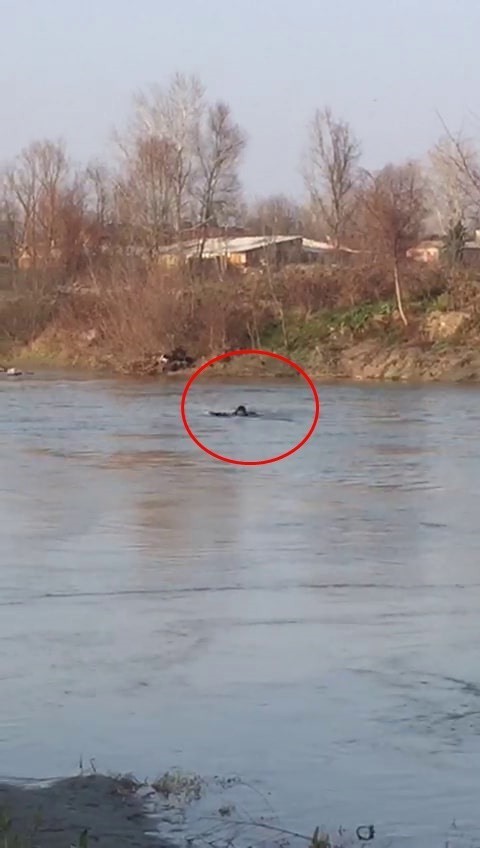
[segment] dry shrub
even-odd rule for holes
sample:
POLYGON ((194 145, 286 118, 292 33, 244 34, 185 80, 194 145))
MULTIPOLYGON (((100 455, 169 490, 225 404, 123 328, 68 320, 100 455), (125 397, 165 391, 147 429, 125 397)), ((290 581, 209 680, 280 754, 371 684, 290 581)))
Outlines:
MULTIPOLYGON (((242 347, 260 347, 266 330, 274 325, 283 327, 283 342, 288 343, 290 316, 301 322, 324 311, 345 311, 393 300, 391 271, 376 258, 369 263, 356 261, 337 267, 317 265, 288 266, 276 271, 267 268, 223 273, 212 264, 196 271, 186 268, 167 271, 145 260, 123 254, 113 257, 109 265, 89 269, 66 294, 59 294, 59 281, 51 273, 20 281, 0 310, 0 336, 27 344, 50 328, 42 340, 49 349, 49 339, 60 339, 64 354, 77 358, 87 346, 89 358, 114 361, 123 368, 178 346, 185 347, 192 356, 203 356, 242 347)), ((473 303, 480 313, 480 298, 477 290, 467 278, 450 282, 438 272, 415 263, 404 263, 402 278, 406 304, 410 303, 412 312, 419 309, 422 302, 436 298, 448 289, 449 308, 462 308, 473 303)))
POLYGON ((95 330, 95 340, 97 345, 122 362, 156 352, 160 352, 167 346, 174 346, 182 342, 185 335, 188 306, 185 288, 175 276, 169 276, 138 268, 135 276, 125 276, 122 266, 117 266, 98 278, 94 289, 85 288, 71 295, 59 314, 58 323, 62 328, 76 334, 95 330))
POLYGON ((61 300, 59 281, 55 275, 39 271, 37 274, 25 273, 17 274, 9 291, 5 293, 0 302, 0 339, 6 341, 22 344, 26 344, 43 332, 46 327, 56 318, 60 306, 61 300))
POLYGON ((449 274, 444 292, 442 296, 441 301, 438 305, 446 309, 464 311, 468 311, 477 319, 480 315, 480 280, 478 276, 470 271, 460 269, 449 274))
MULTIPOLYGON (((376 257, 370 261, 356 261, 342 267, 331 267, 318 265, 290 266, 274 275, 276 294, 286 311, 293 310, 307 318, 312 314, 325 310, 348 309, 368 303, 373 303, 391 300, 394 296, 391 271, 386 263, 376 257)), ((440 271, 405 263, 402 272, 406 297, 412 299, 437 296, 444 291, 447 284, 440 271)), ((269 298, 267 288, 264 284, 265 297, 269 298)))
POLYGON ((185 347, 191 354, 198 356, 258 341, 262 329, 272 318, 272 312, 257 299, 257 287, 238 274, 222 276, 215 272, 208 276, 193 274, 186 269, 168 272, 145 262, 127 263, 119 262, 107 272, 95 278, 95 286, 79 285, 62 306, 56 322, 64 337, 70 333, 73 345, 79 336, 88 336, 94 330, 95 344, 101 353, 106 354, 124 365, 178 346, 185 347))

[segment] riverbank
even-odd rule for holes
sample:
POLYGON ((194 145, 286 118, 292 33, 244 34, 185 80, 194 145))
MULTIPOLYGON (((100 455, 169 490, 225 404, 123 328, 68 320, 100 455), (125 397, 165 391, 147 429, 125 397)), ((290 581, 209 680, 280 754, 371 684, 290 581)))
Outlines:
MULTIPOLYGON (((442 382, 480 382, 480 350, 472 344, 435 344, 423 346, 416 341, 392 344, 376 339, 367 339, 342 346, 320 346, 312 351, 281 351, 308 372, 311 377, 325 381, 338 380, 367 381, 442 382)), ((286 378, 295 376, 293 371, 286 366, 269 358, 255 357, 256 361, 243 362, 247 357, 226 363, 219 363, 204 373, 206 377, 229 377, 237 379, 251 377, 286 378)))
MULTIPOLYGON (((277 351, 289 357, 315 379, 325 381, 390 382, 480 382, 480 349, 467 345, 436 346, 426 349, 415 343, 386 346, 374 340, 365 340, 340 350, 318 349, 306 356, 297 355, 295 351, 277 351)), ((10 352, 9 359, 16 367, 33 369, 38 368, 71 368, 88 373, 104 373, 135 377, 153 377, 165 380, 185 381, 196 371, 195 367, 169 374, 163 374, 160 369, 155 373, 146 373, 139 370, 129 371, 128 367, 119 369, 109 359, 91 357, 70 359, 63 356, 46 358, 33 354, 29 348, 10 352)), ((233 379, 237 380, 260 379, 295 379, 296 374, 285 365, 270 358, 252 356, 249 361, 244 357, 216 364, 202 373, 202 379, 233 379)), ((196 363, 198 368, 205 360, 201 359, 196 363)))
POLYGON ((152 844, 166 845, 165 840, 160 843, 145 834, 153 829, 142 807, 142 801, 137 794, 138 784, 127 778, 114 778, 97 775, 88 775, 61 780, 43 788, 36 786, 25 788, 9 784, 0 784, 0 842, 7 848, 29 848, 33 845, 37 848, 68 848, 73 845, 82 848, 93 845, 106 848, 151 848, 152 844))
MULTIPOLYGON (((375 322, 375 317, 359 328, 350 327, 343 312, 343 323, 339 323, 338 315, 318 316, 301 323, 291 321, 289 344, 285 345, 278 327, 274 327, 260 342, 261 348, 282 354, 297 363, 314 378, 319 380, 480 382, 480 341, 478 324, 466 313, 432 311, 421 320, 417 319, 407 328, 401 327, 392 320, 382 326, 375 322)), ((147 352, 139 360, 113 354, 103 345, 83 332, 75 337, 59 328, 50 328, 30 345, 10 349, 7 363, 22 367, 46 366, 69 367, 135 376, 185 380, 211 356, 198 357, 193 367, 166 374, 158 352, 147 352)), ((202 372, 202 379, 229 378, 291 378, 296 375, 288 366, 273 358, 253 355, 224 359, 202 372)))
MULTIPOLYGON (((204 780, 197 776, 184 775, 178 772, 168 772, 152 784, 142 784, 130 777, 109 777, 97 774, 81 775, 47 784, 35 783, 24 786, 0 783, 0 843, 3 848, 103 848, 174 848, 182 842, 193 845, 204 840, 205 818, 215 822, 212 832, 216 832, 218 844, 231 845, 234 839, 238 848, 246 848, 256 843, 275 848, 285 845, 285 835, 289 836, 288 845, 293 848, 308 842, 308 836, 286 830, 269 815, 268 821, 260 814, 257 821, 250 816, 239 821, 236 805, 229 796, 234 792, 237 798, 252 802, 255 794, 251 787, 236 778, 204 780), (270 832, 266 842, 264 827, 270 832), (163 833, 157 828, 160 821, 163 833)), ((311 840, 311 848, 323 848, 330 844, 328 837, 315 839, 318 826, 311 840)), ((350 844, 352 840, 340 841, 339 845, 350 844)), ((371 826, 359 828, 368 831, 371 826)))
MULTIPOLYGON (((172 294, 170 279, 155 278, 139 290, 126 289, 122 298, 108 288, 97 291, 72 291, 51 310, 48 320, 38 323, 30 321, 23 335, 17 330, 9 330, 9 346, 3 348, 3 364, 18 366, 22 363, 81 368, 133 376, 185 379, 207 360, 230 349, 255 348, 284 354, 319 380, 480 381, 480 282, 471 277, 440 279, 437 273, 410 268, 406 281, 405 309, 409 322, 404 326, 393 299, 385 296, 387 278, 381 277, 382 287, 371 271, 360 270, 341 276, 318 269, 285 271, 269 282, 259 274, 228 280, 228 284, 235 287, 235 296, 219 306, 219 298, 225 299, 225 281, 195 281, 196 308, 189 306, 192 293, 183 277, 175 281, 181 288, 172 294), (181 346, 194 360, 194 366, 165 373, 165 353, 181 346), (171 306, 172 316, 167 322, 166 307, 171 306)), ((270 357, 244 357, 226 359, 205 370, 202 377, 270 377, 293 376, 289 367, 270 357)), ((13 328, 22 304, 7 305, 4 321, 13 328)))

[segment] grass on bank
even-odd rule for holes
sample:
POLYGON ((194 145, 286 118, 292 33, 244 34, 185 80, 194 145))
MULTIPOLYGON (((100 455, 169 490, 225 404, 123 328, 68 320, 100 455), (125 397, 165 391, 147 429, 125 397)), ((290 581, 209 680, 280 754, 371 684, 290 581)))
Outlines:
MULTIPOLYGON (((36 848, 36 838, 41 829, 43 820, 41 812, 38 812, 36 821, 32 827, 26 835, 22 835, 13 831, 13 820, 7 810, 0 808, 0 848, 36 848)), ((79 834, 75 843, 69 845, 65 845, 65 848, 89 848, 90 842, 87 829, 85 829, 79 834)))
POLYGON ((347 309, 327 310, 304 317, 292 312, 287 316, 285 326, 287 341, 286 345, 284 329, 279 322, 272 323, 262 334, 262 343, 266 349, 279 350, 284 349, 288 352, 308 353, 318 344, 340 336, 358 337, 367 330, 372 330, 376 321, 378 330, 385 330, 389 322, 384 319, 391 319, 395 310, 394 301, 381 301, 377 303, 367 303, 347 309))

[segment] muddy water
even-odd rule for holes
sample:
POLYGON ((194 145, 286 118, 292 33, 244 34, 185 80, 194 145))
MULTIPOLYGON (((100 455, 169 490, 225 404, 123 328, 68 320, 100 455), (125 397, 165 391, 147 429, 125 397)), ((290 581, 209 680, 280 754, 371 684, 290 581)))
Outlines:
MULTIPOLYGON (((45 777, 73 773, 80 758, 94 757, 98 768, 152 777, 174 766, 205 775, 239 775, 266 794, 285 826, 308 831, 317 824, 354 826, 372 821, 389 844, 438 845, 455 818, 457 834, 480 835, 477 790, 480 767, 480 456, 480 393, 468 388, 327 386, 321 390, 322 420, 307 447, 280 464, 253 468, 231 467, 209 458, 188 440, 178 418, 181 385, 80 379, 54 374, 0 384, 0 777, 45 777)), ((285 451, 306 432, 313 414, 309 389, 289 384, 243 385, 199 388, 189 403, 189 423, 213 449, 247 458, 285 451), (208 408, 232 408, 238 401, 265 413, 262 420, 222 421, 204 415, 208 408)))

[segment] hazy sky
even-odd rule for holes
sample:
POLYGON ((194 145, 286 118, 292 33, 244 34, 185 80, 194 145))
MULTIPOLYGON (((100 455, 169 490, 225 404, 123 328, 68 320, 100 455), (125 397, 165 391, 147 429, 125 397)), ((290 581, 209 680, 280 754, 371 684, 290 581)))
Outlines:
POLYGON ((0 59, 0 95, 2 122, 0 159, 7 159, 34 138, 65 138, 73 157, 80 161, 108 152, 113 127, 122 124, 128 115, 132 92, 153 82, 165 83, 176 70, 200 75, 211 97, 227 99, 250 138, 243 171, 246 188, 251 195, 274 192, 302 193, 299 160, 306 136, 306 125, 315 108, 330 105, 334 112, 350 121, 363 143, 367 166, 378 167, 388 161, 421 156, 442 132, 436 109, 453 129, 463 125, 480 136, 480 0, 221 0, 0 0, 2 39, 0 59))

